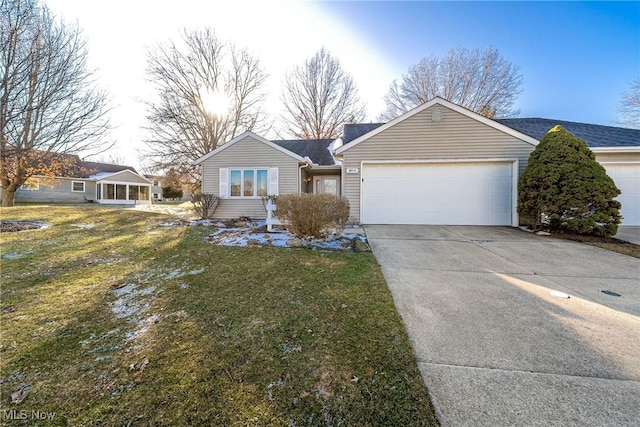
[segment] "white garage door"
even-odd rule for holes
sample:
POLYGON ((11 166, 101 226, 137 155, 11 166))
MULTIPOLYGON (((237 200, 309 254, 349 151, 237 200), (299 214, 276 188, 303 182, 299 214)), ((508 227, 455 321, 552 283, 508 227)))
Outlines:
POLYGON ((362 170, 362 222, 366 224, 423 224, 446 225, 512 225, 512 162, 503 162, 452 163, 364 164, 362 170))
POLYGON ((621 214, 623 216, 622 225, 640 225, 640 164, 608 164, 604 163, 603 165, 609 175, 615 182, 621 192, 620 196, 617 198, 622 205, 621 214))

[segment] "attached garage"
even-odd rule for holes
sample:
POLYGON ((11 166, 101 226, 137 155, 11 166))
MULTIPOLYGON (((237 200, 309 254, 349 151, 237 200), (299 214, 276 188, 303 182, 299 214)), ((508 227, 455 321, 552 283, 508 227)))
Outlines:
POLYGON ((343 145, 333 152, 343 165, 342 192, 350 201, 351 219, 367 224, 495 225, 500 226, 518 226, 517 201, 517 181, 526 166, 530 155, 538 141, 520 132, 440 98, 436 98, 384 124, 345 125, 343 145))
POLYGON ((622 225, 636 226, 640 226, 640 163, 611 163, 603 162, 602 164, 605 168, 608 174, 615 182, 618 188, 622 191, 618 199, 622 205, 621 214, 623 218, 622 225))
POLYGON ((422 224, 445 225, 514 225, 514 201, 518 164, 517 160, 466 160, 410 162, 380 162, 362 163, 362 222, 366 224, 422 224))

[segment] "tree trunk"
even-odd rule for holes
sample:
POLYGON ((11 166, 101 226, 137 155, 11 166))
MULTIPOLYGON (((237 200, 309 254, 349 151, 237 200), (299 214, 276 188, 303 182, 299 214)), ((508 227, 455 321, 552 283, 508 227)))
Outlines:
POLYGON ((11 191, 12 190, 8 190, 6 187, 2 189, 2 202, 1 206, 4 207, 10 207, 14 206, 15 198, 15 190, 11 191))

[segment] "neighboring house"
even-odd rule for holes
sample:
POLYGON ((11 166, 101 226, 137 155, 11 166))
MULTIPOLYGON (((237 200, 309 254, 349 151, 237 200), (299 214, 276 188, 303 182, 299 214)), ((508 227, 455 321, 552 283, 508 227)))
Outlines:
MULTIPOLYGON (((517 185, 519 177, 526 167, 529 156, 543 135, 553 126, 564 122, 554 121, 540 134, 521 128, 514 122, 491 120, 440 98, 436 98, 387 123, 345 125, 342 138, 336 140, 304 141, 269 141, 248 131, 194 162, 201 167, 203 192, 219 195, 221 199, 216 215, 222 218, 245 216, 262 219, 266 216, 262 196, 304 192, 329 192, 349 198, 352 220, 367 224, 513 225, 519 225, 517 210, 517 185)), ((607 161, 624 162, 625 166, 639 164, 640 140, 634 130, 623 138, 600 139, 595 143, 577 133, 590 144, 608 170, 607 161)), ((628 197, 633 204, 633 187, 620 198, 628 197)), ((632 211, 625 219, 625 224, 634 224, 632 211)))
MULTIPOLYGON (((151 197, 153 202, 159 202, 165 200, 163 192, 165 176, 144 174, 144 177, 152 183, 151 192, 151 197)), ((193 180, 186 174, 182 174, 179 179, 180 187, 183 193, 182 197, 174 199, 166 199, 166 200, 179 201, 183 202, 191 200, 191 191, 194 185, 193 180)))
POLYGON ((152 183, 151 190, 150 189, 151 195, 151 200, 154 202, 159 202, 163 200, 162 186, 162 182, 163 176, 145 174, 144 177, 152 183))
POLYGON ((497 121, 537 139, 541 139, 553 126, 560 125, 578 137, 586 141, 598 160, 605 168, 608 174, 615 182, 621 192, 618 198, 622 205, 621 212, 624 225, 640 225, 640 130, 599 125, 535 118, 498 119, 497 121))
POLYGON ((106 204, 151 204, 150 196, 151 182, 139 175, 133 167, 94 162, 82 161, 76 156, 68 155, 75 164, 74 168, 63 176, 59 176, 52 179, 39 176, 31 177, 16 193, 15 202, 70 203, 94 202, 106 204))

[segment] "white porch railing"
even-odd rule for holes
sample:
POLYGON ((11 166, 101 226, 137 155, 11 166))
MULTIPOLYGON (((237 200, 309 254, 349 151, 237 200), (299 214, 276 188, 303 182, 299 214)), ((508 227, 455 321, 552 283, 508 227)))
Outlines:
POLYGON ((267 225, 267 231, 272 233, 273 229, 273 225, 282 225, 282 224, 279 219, 275 216, 276 206, 274 202, 270 199, 267 202, 266 208, 267 212, 267 217, 266 221, 267 225))

